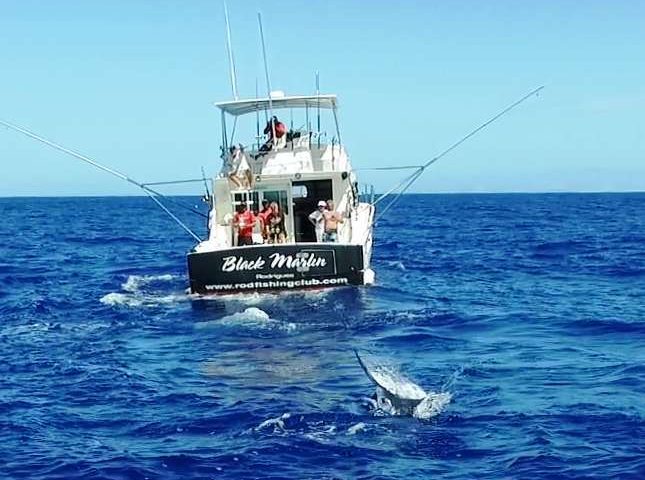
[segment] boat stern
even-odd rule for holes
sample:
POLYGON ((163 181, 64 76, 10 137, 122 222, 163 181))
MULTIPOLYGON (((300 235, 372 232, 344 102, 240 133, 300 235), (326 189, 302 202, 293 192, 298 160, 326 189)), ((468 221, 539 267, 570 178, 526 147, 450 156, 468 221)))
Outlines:
POLYGON ((335 287, 353 285, 364 285, 365 279, 363 247, 361 245, 329 243, 305 243, 301 244, 269 244, 246 246, 206 251, 194 251, 189 253, 187 259, 191 293, 206 294, 225 294, 243 292, 335 287))

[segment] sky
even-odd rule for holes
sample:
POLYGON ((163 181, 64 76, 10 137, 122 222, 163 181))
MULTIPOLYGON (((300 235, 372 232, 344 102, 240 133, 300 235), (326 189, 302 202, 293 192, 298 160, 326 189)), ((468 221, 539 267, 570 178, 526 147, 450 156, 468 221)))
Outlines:
MULTIPOLYGON (((544 84, 544 89, 433 165, 411 188, 415 192, 644 191, 645 185, 645 2, 633 0, 578 1, 382 0, 279 1, 228 1, 240 97, 255 97, 256 79, 261 93, 266 93, 256 13, 262 13, 272 88, 293 95, 315 92, 315 72, 320 71, 321 92, 339 95, 341 134, 355 169, 424 163, 532 89, 544 84)), ((108 2, 72 0, 0 0, 0 119, 24 126, 43 136, 82 153, 143 182, 193 178, 219 171, 220 115, 213 102, 231 99, 222 2, 210 0, 112 0, 108 2)), ((0 127, 0 196, 137 195, 142 192, 131 185, 4 127, 0 127)), ((406 172, 379 172, 360 170, 358 180, 384 192, 406 172)), ((164 189, 169 194, 202 194, 199 184, 164 189)))

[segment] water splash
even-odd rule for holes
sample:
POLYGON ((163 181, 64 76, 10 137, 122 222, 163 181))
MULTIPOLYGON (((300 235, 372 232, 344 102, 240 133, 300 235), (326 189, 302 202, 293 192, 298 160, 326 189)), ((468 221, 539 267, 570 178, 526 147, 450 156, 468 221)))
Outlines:
POLYGON ((286 299, 302 299, 306 301, 315 301, 327 298, 333 291, 329 289, 322 289, 318 290, 310 289, 308 290, 290 290, 262 292, 250 292, 243 295, 239 293, 223 294, 212 294, 204 295, 196 294, 199 299, 207 301, 212 300, 217 300, 229 303, 238 303, 244 305, 258 305, 264 303, 272 303, 286 299))
POLYGON ((112 292, 103 296, 100 300, 102 304, 110 306, 120 306, 137 307, 143 305, 143 299, 134 295, 114 292, 112 292))
POLYGON ((126 282, 121 285, 123 291, 109 293, 100 298, 100 302, 105 305, 115 307, 129 307, 133 308, 142 307, 151 307, 172 304, 185 301, 191 298, 184 293, 167 293, 158 290, 166 286, 165 284, 178 278, 176 275, 166 274, 160 275, 129 275, 126 282))
POLYGON ((283 414, 279 417, 268 419, 259 424, 259 425, 253 429, 257 431, 265 430, 272 427, 273 433, 281 433, 285 432, 285 421, 291 417, 291 414, 287 412, 283 414))
POLYGON ((101 297, 100 302, 105 305, 109 306, 142 307, 151 307, 178 303, 186 301, 190 298, 183 294, 158 295, 137 293, 135 294, 112 292, 101 297))
POLYGON ((375 402, 371 403, 376 414, 386 413, 397 416, 411 416, 421 419, 428 419, 441 413, 450 402, 452 395, 448 392, 427 392, 395 369, 372 358, 363 359, 356 351, 356 357, 367 376, 376 386, 375 402))
POLYGON ((176 276, 169 274, 164 274, 160 275, 129 275, 125 283, 122 284, 121 288, 127 292, 136 293, 140 291, 141 287, 149 285, 153 283, 162 282, 167 282, 172 280, 176 278, 176 276))
POLYGON ((402 271, 406 271, 407 270, 405 266, 401 261, 396 260, 389 260, 391 261, 387 261, 387 265, 394 268, 402 271))
POLYGON ((354 435, 361 431, 365 430, 367 425, 363 422, 356 423, 358 424, 353 425, 347 429, 347 434, 350 435, 354 435))
POLYGON ((244 311, 231 314, 216 320, 201 322, 195 324, 196 329, 212 328, 220 325, 238 327, 242 327, 265 330, 269 329, 276 330, 281 330, 289 332, 294 331, 297 327, 295 323, 289 322, 284 322, 277 320, 271 318, 268 313, 261 309, 256 307, 247 307, 244 311))
POLYGON ((413 415, 415 418, 422 419, 428 419, 440 414, 445 409, 452 399, 452 394, 448 392, 435 393, 431 392, 418 404, 414 410, 413 415))

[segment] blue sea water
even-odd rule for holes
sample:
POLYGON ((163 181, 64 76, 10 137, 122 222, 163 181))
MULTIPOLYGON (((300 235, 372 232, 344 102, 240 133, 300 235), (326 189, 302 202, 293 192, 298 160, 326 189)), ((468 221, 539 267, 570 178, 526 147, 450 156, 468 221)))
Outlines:
MULTIPOLYGON (((3 198, 0 207, 0 477, 44 479, 238 479, 560 478, 643 479, 645 470, 645 194, 406 195, 377 226, 373 261, 377 284, 369 288, 198 299, 186 295, 185 255, 193 241, 147 198, 3 198), (450 402, 429 419, 389 415, 372 407, 374 388, 354 358, 354 348, 393 367, 428 391, 450 393, 450 402)), ((203 232, 203 220, 196 216, 190 225, 203 232)))

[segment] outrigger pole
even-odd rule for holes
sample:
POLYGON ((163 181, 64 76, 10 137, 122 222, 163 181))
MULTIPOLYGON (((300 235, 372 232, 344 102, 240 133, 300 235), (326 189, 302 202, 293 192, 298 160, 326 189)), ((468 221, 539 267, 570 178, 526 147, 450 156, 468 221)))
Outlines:
POLYGON ((385 208, 378 216, 375 222, 383 216, 393 205, 398 199, 421 175, 425 169, 456 148, 464 142, 523 102, 534 95, 537 95, 545 86, 540 86, 527 94, 485 122, 453 144, 445 150, 422 165, 417 168, 412 174, 405 178, 394 187, 384 194, 372 204, 375 205, 395 191, 402 187, 401 191, 397 195, 385 208))
POLYGON ((145 191, 147 195, 181 227, 198 242, 202 242, 199 237, 155 197, 163 197, 162 194, 148 187, 144 184, 138 182, 118 171, 103 165, 96 161, 86 156, 55 143, 44 138, 22 127, 0 120, 0 124, 8 128, 21 133, 53 148, 83 161, 99 169, 111 174, 136 186, 145 191))

